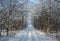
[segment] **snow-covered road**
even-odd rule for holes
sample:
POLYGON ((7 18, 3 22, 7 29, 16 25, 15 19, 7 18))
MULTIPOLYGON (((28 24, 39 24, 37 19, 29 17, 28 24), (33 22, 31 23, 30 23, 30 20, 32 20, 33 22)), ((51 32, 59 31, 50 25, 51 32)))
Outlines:
POLYGON ((11 36, 10 38, 10 36, 2 38, 1 40, 0 38, 0 41, 56 41, 58 40, 54 37, 56 36, 47 35, 43 32, 36 30, 29 31, 25 30, 21 31, 16 31, 16 35, 15 36, 11 36))

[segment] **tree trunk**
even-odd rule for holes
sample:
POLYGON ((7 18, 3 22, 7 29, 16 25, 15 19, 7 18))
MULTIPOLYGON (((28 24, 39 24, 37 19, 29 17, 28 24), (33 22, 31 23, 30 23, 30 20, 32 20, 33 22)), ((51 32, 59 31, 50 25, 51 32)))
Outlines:
POLYGON ((7 29, 7 36, 9 33, 9 29, 7 27, 6 31, 7 29))

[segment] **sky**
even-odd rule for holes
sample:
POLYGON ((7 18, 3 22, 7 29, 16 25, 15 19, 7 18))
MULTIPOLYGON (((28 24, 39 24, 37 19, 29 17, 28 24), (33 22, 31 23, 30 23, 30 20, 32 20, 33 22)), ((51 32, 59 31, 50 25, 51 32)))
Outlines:
POLYGON ((35 1, 37 0, 28 0, 28 2, 33 3, 37 2, 35 1))

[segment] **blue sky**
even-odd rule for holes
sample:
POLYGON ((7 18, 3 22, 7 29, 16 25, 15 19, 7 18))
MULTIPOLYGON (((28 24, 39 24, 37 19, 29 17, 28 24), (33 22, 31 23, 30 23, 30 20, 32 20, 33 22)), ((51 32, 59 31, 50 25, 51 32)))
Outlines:
POLYGON ((33 3, 37 0, 28 0, 28 2, 33 3))

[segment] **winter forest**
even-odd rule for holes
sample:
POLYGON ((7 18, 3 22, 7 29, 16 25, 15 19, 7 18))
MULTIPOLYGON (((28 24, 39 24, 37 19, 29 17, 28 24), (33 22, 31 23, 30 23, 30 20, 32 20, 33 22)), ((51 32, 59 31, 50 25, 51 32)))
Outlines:
POLYGON ((0 0, 0 41, 60 41, 60 0, 0 0))

